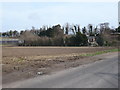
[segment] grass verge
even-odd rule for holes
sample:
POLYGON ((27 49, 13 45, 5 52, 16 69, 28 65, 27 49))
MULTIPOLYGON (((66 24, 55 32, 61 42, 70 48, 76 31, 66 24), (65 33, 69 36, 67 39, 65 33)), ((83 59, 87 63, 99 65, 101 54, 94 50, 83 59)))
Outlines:
POLYGON ((98 52, 92 53, 83 54, 80 56, 94 56, 106 53, 111 52, 116 52, 120 51, 120 49, 113 49, 109 50, 99 51, 98 52))

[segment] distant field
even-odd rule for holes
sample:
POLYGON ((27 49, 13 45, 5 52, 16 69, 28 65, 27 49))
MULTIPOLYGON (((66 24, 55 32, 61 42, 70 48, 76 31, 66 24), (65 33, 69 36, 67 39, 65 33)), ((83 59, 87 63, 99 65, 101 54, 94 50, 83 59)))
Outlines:
POLYGON ((59 55, 70 54, 74 54, 78 53, 76 54, 88 53, 92 53, 94 52, 106 50, 113 49, 113 47, 3 47, 2 50, 3 57, 6 56, 4 57, 11 56, 9 57, 16 56, 35 56, 50 55, 59 55))

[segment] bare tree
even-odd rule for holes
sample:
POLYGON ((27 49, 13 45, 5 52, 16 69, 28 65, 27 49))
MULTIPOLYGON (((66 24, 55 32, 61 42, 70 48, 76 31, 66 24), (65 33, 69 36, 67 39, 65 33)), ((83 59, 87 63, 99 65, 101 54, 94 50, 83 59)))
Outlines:
POLYGON ((23 33, 20 37, 21 40, 23 40, 25 45, 29 45, 29 46, 33 44, 35 44, 33 43, 39 39, 39 36, 36 35, 29 31, 27 31, 23 33))
POLYGON ((65 34, 67 34, 68 36, 70 26, 69 23, 66 23, 65 28, 65 34))
POLYGON ((89 35, 92 35, 93 33, 93 25, 92 24, 88 24, 89 35))
POLYGON ((78 32, 80 32, 80 25, 78 25, 78 32))

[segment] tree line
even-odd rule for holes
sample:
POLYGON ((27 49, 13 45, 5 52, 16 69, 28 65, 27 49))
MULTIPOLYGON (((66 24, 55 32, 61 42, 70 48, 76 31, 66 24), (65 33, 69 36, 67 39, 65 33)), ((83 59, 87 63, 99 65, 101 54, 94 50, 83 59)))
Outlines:
POLYGON ((117 44, 118 40, 118 36, 116 35, 111 35, 115 33, 120 33, 120 25, 118 28, 114 28, 114 29, 109 27, 109 23, 102 23, 98 26, 94 26, 91 24, 90 24, 86 27, 81 28, 80 25, 76 24, 71 24, 67 23, 63 26, 60 25, 60 24, 52 26, 53 27, 43 26, 41 28, 37 29, 35 27, 31 27, 33 28, 29 30, 22 30, 19 32, 16 30, 11 30, 7 32, 0 33, 1 36, 4 37, 19 38, 22 42, 17 45, 24 46, 86 46, 90 45, 99 46, 108 46, 112 45, 117 44))

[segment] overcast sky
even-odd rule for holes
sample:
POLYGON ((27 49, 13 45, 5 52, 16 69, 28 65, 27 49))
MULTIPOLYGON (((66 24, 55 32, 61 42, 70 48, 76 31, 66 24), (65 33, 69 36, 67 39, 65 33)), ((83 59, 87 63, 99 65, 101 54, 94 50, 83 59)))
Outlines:
POLYGON ((120 2, 119 0, 118 7, 118 20, 120 26, 120 2))
POLYGON ((47 25, 50 26, 58 24, 64 25, 67 21, 68 22, 71 24, 79 24, 82 26, 80 27, 86 26, 89 24, 97 25, 100 23, 105 22, 109 22, 111 27, 112 26, 117 27, 118 25, 118 3, 116 2, 77 2, 33 2, 35 3, 29 2, 8 2, 4 2, 6 3, 2 3, 2 7, 0 9, 3 11, 1 12, 0 13, 0 19, 2 19, 2 31, 14 30, 18 30, 18 31, 27 29, 31 29, 32 26, 39 28, 43 25, 47 25))

